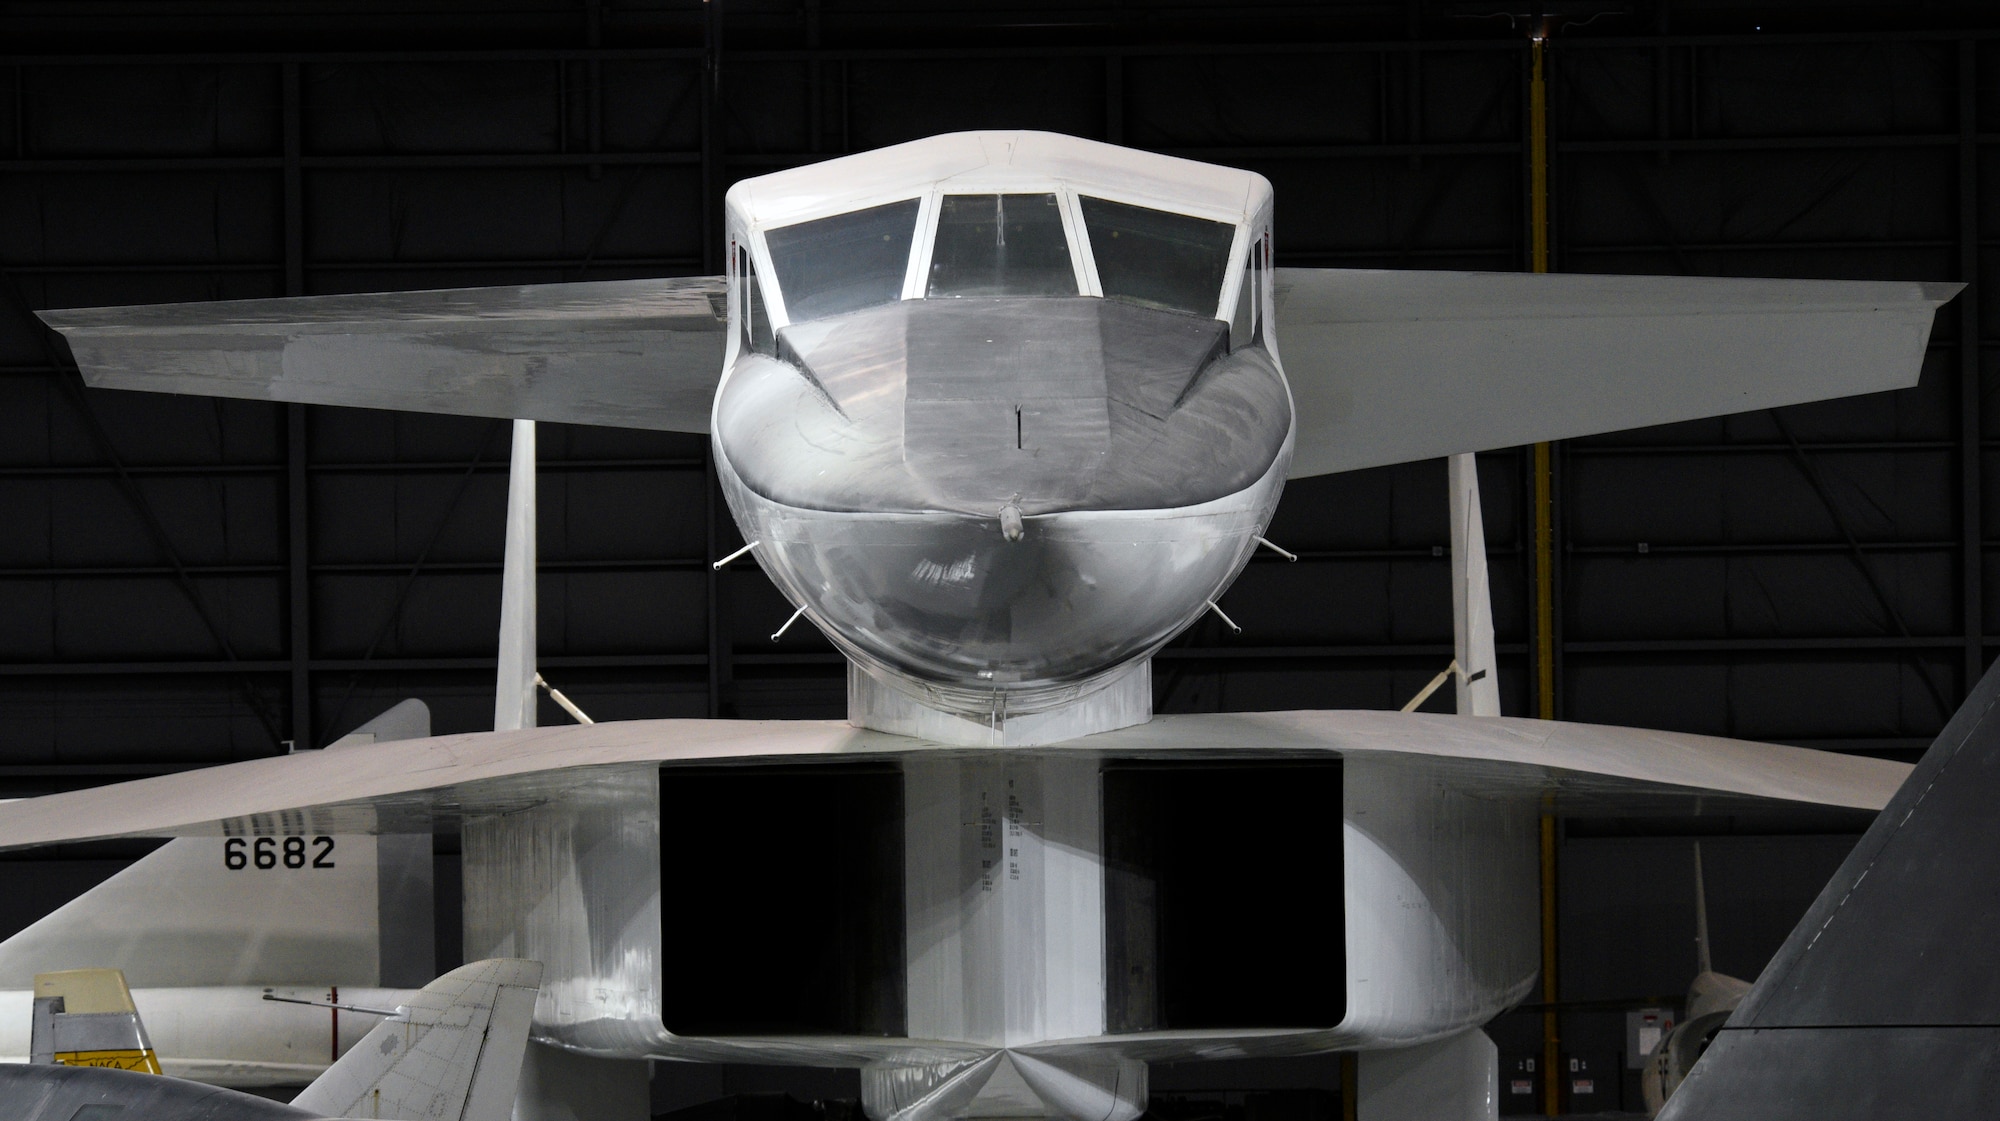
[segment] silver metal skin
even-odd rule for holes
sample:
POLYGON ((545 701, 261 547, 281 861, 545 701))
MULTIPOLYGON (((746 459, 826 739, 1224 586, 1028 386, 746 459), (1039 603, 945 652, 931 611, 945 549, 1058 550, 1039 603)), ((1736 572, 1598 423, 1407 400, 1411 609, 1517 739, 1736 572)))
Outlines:
POLYGON ((1274 355, 1260 345, 1225 353, 1226 324, 1092 297, 902 301, 783 329, 784 361, 745 350, 724 375, 712 423, 716 461, 729 507, 767 574, 859 667, 931 708, 996 723, 1081 700, 1193 622, 1242 570, 1276 507, 1291 457, 1290 397, 1274 355))
POLYGON ((1270 184, 1255 174, 1040 133, 964 133, 743 181, 728 193, 730 339, 709 425, 718 475, 733 516, 769 577, 854 663, 850 720, 967 743, 1036 743, 1128 725, 1151 715, 1124 696, 1090 705, 1206 610, 1242 569, 1274 510, 1291 462, 1295 413, 1270 330, 1270 184))
MULTIPOLYGON (((705 922, 709 902, 689 893, 677 869, 703 853, 662 851, 659 791, 674 780, 672 767, 605 766, 563 796, 511 813, 468 820, 465 838, 467 952, 531 954, 549 964, 536 1021, 543 1040, 604 1057, 862 1067, 866 1108, 877 1121, 942 1121, 979 1096, 985 1109, 1022 1079, 1049 1117, 1131 1119, 1145 1103, 1144 1062, 1282 1055, 1417 1045, 1476 1027, 1527 995, 1537 974, 1533 832, 1541 796, 1530 788, 1504 791, 1478 771, 1443 771, 1425 761, 1349 754, 1340 805, 1327 807, 1326 880, 1302 879, 1300 893, 1324 893, 1345 922, 1326 934, 1326 953, 1343 956, 1351 977, 1345 1009, 1310 1027, 1117 1030, 1107 1023, 1102 768, 1107 758, 1154 754, 1110 745, 1103 756, 1083 746, 1032 752, 924 749, 902 759, 905 950, 905 1030, 895 1035, 678 1035, 667 976, 716 964, 663 954, 662 924, 705 922), (993 841, 965 824, 1005 801, 1010 870, 980 887, 993 841)), ((1235 758, 1222 736, 1198 735, 1175 758, 1235 758)), ((825 874, 818 853, 802 852, 780 875, 825 874)))

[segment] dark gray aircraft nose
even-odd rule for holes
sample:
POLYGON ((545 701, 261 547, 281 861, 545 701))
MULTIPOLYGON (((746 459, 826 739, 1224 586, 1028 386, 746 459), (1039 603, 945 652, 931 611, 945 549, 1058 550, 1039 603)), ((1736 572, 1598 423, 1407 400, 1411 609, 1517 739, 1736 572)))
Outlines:
POLYGON ((948 511, 992 518, 1009 505, 1027 516, 1058 511, 1173 509, 1241 491, 1263 475, 1280 451, 1290 424, 1288 395, 1267 351, 1249 346, 1230 352, 1228 325, 1213 319, 1090 297, 935 299, 902 301, 787 327, 778 334, 778 362, 752 355, 740 360, 718 399, 716 435, 746 485, 774 501, 804 508, 861 511, 948 511))

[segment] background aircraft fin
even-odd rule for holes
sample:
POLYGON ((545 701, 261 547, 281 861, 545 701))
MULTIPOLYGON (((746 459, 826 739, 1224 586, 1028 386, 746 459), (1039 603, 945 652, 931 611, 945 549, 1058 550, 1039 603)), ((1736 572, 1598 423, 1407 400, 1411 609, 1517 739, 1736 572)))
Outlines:
POLYGON ((226 301, 39 312, 40 317, 64 336, 88 384, 109 388, 705 433, 723 361, 726 336, 726 289, 721 276, 226 301))
POLYGON ((397 740, 427 738, 430 734, 431 720, 428 705, 419 698, 407 698, 325 746, 332 748, 357 746, 397 740))
POLYGON ((1936 308, 1963 289, 1959 284, 1630 276, 1279 268, 1275 327, 1299 420, 1292 477, 1310 476, 1906 387, 1916 385, 1936 308))
POLYGON ((2000 741, 2000 667, 1990 669, 1829 883, 1672 1097, 1660 1117, 1709 1121, 1841 1121, 1901 1117, 1947 1120, 1991 1117, 2000 1093, 2000 972, 1993 968, 1993 934, 2000 922, 2000 741))
POLYGON ((436 979, 413 998, 404 1015, 378 1024, 291 1102, 294 1107, 329 1117, 393 1118, 399 1121, 505 1121, 511 1114, 543 969, 540 962, 512 959, 489 959, 464 966, 436 979))
MULTIPOLYGON (((301 815, 280 812, 246 819, 232 827, 235 834, 180 838, 169 842, 0 944, 0 990, 28 990, 37 973, 97 967, 119 968, 131 984, 145 988, 208 985, 329 985, 414 987, 434 974, 432 849, 429 836, 312 830, 301 815)), ((337 768, 369 744, 429 733, 429 712, 420 701, 408 700, 363 725, 325 751, 283 757, 320 760, 337 768)))

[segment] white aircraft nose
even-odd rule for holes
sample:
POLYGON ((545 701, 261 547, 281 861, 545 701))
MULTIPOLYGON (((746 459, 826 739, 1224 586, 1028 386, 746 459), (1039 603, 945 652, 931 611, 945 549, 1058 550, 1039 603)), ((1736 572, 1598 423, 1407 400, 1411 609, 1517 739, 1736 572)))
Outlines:
POLYGON ((767 573, 855 661, 920 689, 927 703, 972 714, 990 710, 997 691, 1017 714, 1065 703, 1170 639, 1233 579, 1276 503, 1288 460, 1289 400, 1280 374, 1260 347, 1228 352, 1226 326, 1217 321, 1092 298, 912 300, 785 328, 778 356, 748 355, 732 370, 718 398, 714 436, 729 504, 767 573))
POLYGON ((1261 476, 1278 454, 1290 426, 1288 395, 1269 355, 1258 347, 1228 351, 1228 326, 1216 320, 1096 298, 985 298, 904 301, 788 327, 779 334, 779 362, 753 355, 733 369, 718 402, 716 438, 748 486, 770 498, 796 506, 861 511, 949 511, 991 518, 1011 502, 1026 516, 1059 511, 1173 509, 1240 491, 1261 476))

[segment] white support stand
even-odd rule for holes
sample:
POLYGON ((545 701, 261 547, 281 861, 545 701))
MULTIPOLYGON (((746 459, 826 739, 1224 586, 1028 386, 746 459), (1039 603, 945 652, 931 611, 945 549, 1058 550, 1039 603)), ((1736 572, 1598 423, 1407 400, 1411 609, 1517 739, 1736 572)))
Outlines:
POLYGON ((650 1121, 651 1111, 649 1063, 644 1060, 599 1059, 530 1040, 523 1058, 512 1121, 650 1121))
POLYGON ((508 731, 535 727, 537 698, 536 587, 536 428, 533 420, 515 420, 513 426, 504 558, 494 730, 508 731))
POLYGON ((1473 1029, 1418 1047, 1362 1052, 1357 1056, 1357 1121, 1494 1121, 1498 1115, 1498 1049, 1481 1029, 1473 1029))
POLYGON ((1464 715, 1500 716, 1492 607, 1475 455, 1468 453, 1448 456, 1448 479, 1450 495, 1452 585, 1456 670, 1455 676, 1457 712, 1464 715))

